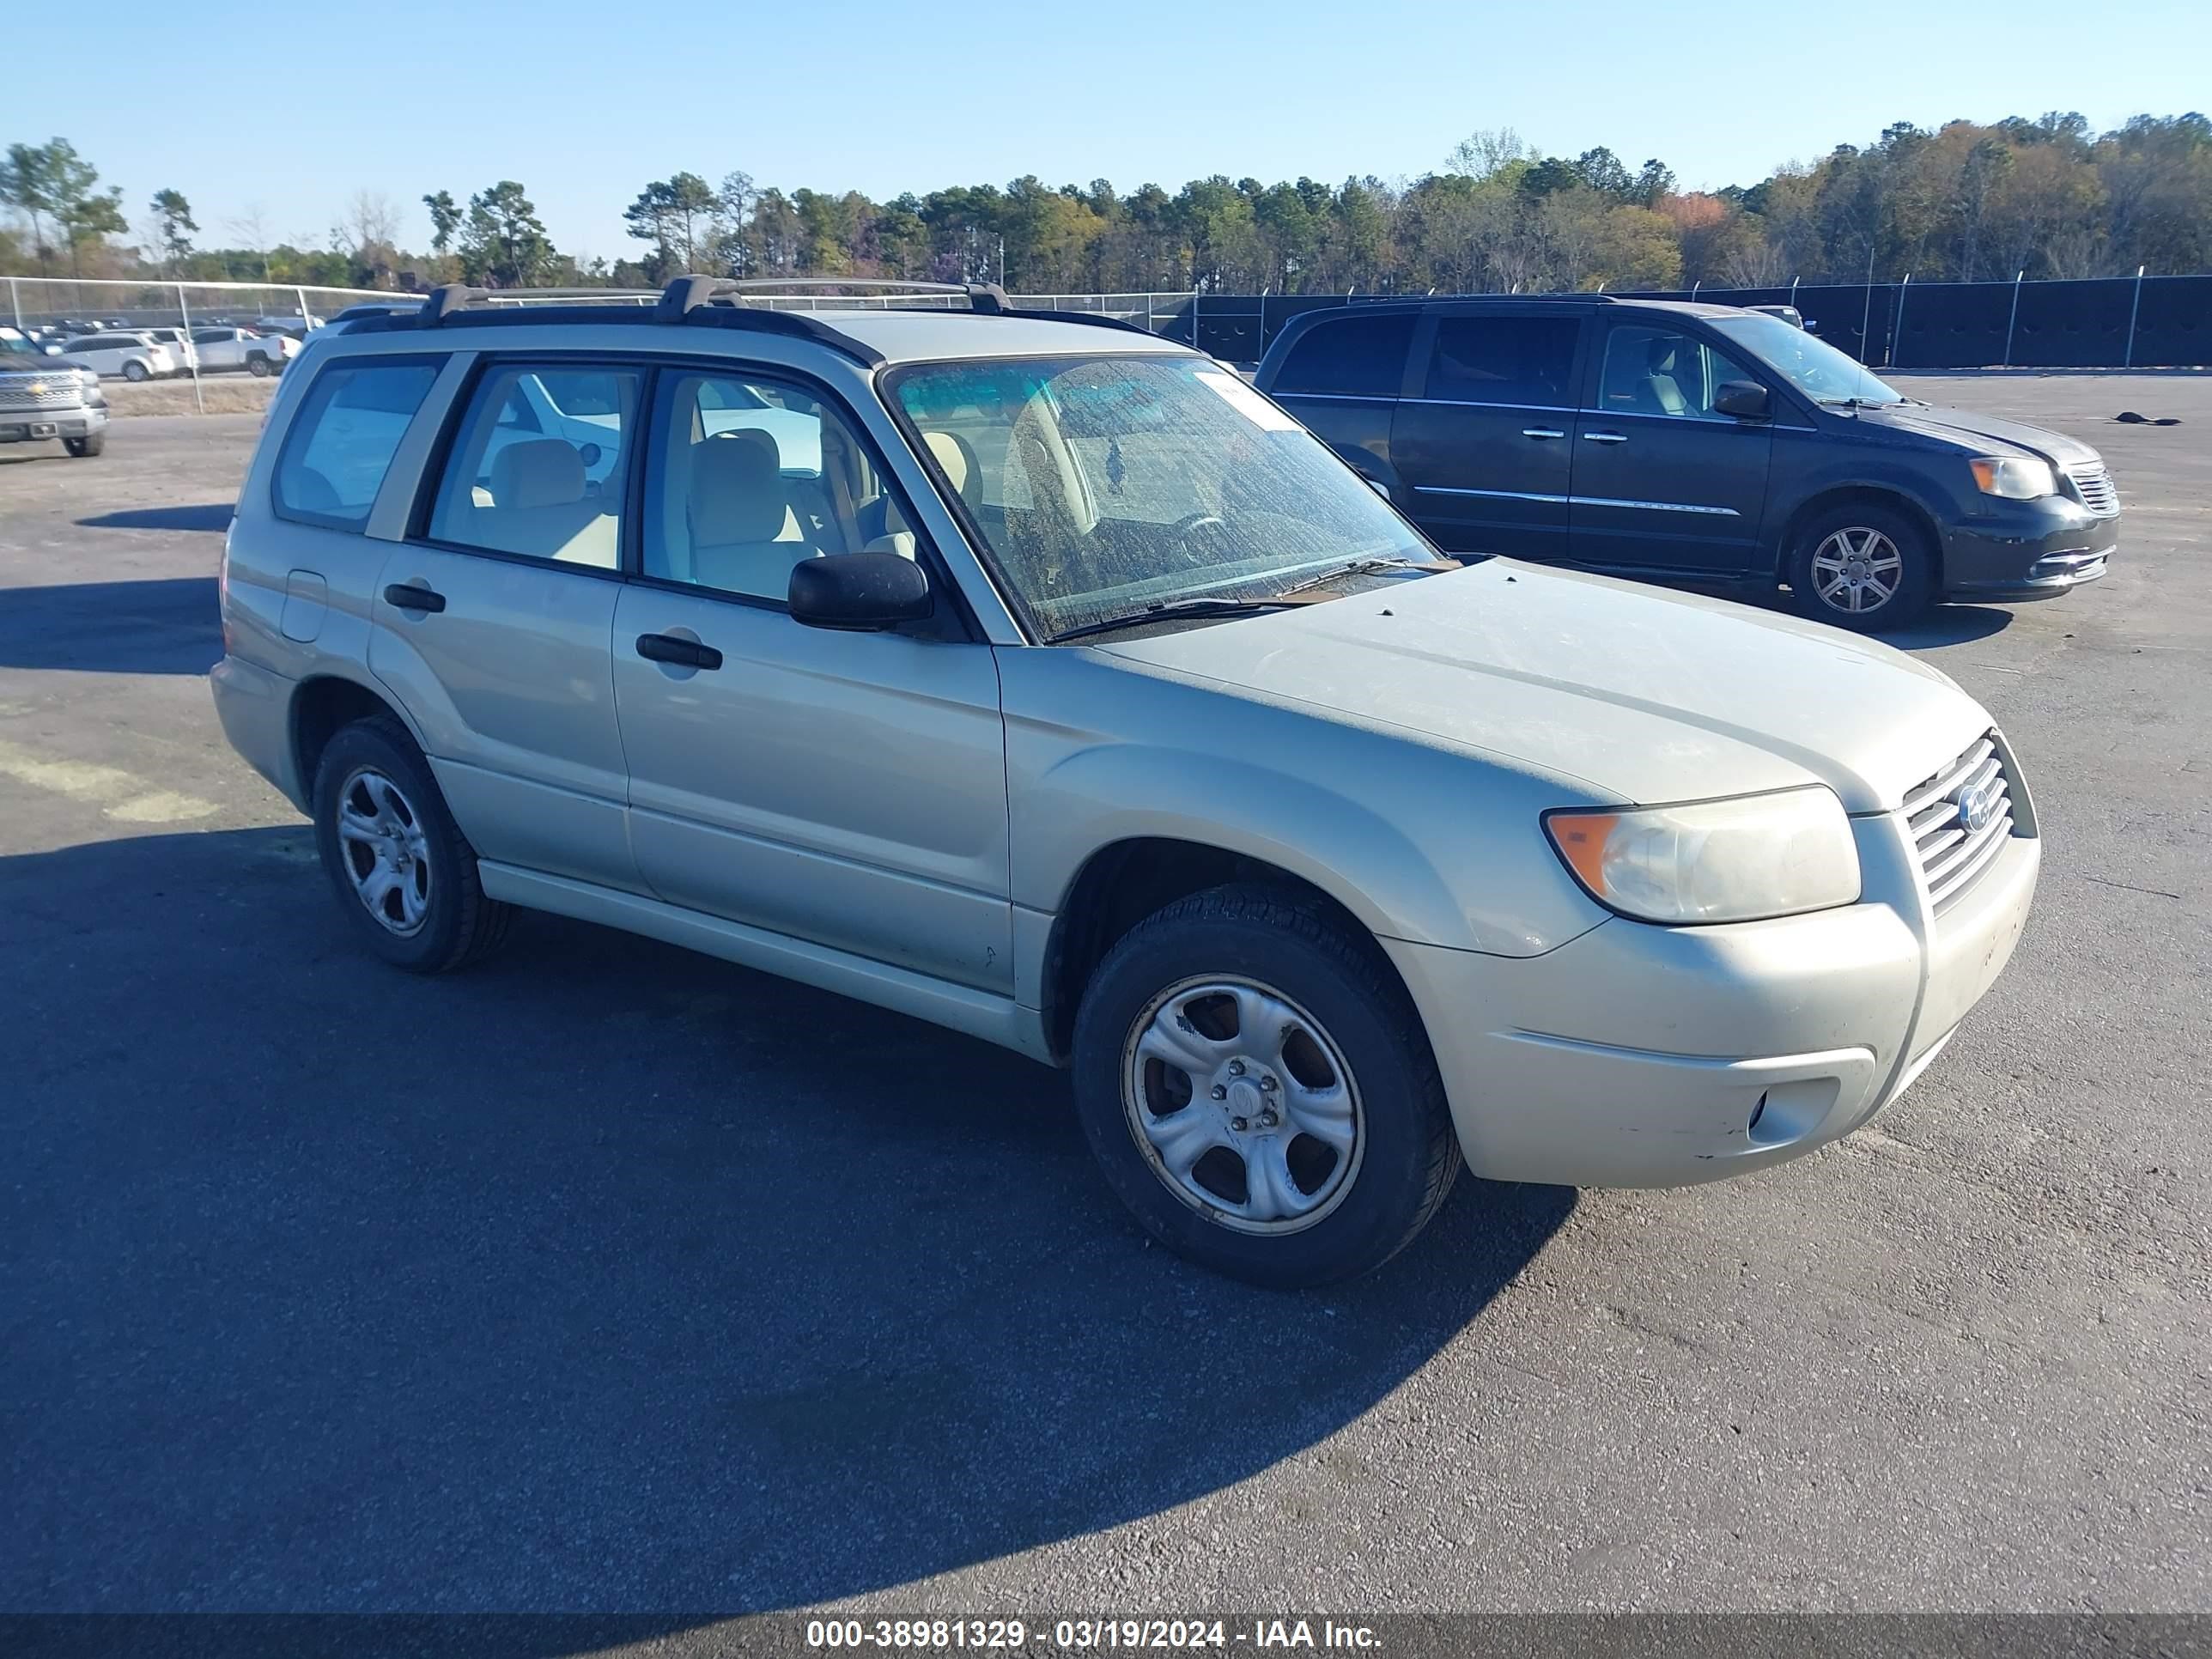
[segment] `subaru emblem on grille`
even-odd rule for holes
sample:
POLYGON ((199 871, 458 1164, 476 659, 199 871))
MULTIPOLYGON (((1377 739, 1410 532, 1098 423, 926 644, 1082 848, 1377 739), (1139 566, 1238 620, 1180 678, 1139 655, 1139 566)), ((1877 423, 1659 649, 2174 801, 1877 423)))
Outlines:
POLYGON ((1993 776, 1978 785, 1962 788, 1955 797, 1960 827, 1969 836, 1976 834, 1996 821, 2001 811, 2006 792, 2002 778, 1993 776))

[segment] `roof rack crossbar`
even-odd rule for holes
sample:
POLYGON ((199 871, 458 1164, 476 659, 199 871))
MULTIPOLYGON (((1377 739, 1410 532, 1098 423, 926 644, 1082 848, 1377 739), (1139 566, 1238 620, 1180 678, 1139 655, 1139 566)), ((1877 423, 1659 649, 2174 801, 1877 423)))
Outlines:
POLYGON ((435 327, 443 324, 447 319, 473 304, 489 301, 491 290, 458 283, 436 286, 425 298, 417 314, 418 326, 435 327))

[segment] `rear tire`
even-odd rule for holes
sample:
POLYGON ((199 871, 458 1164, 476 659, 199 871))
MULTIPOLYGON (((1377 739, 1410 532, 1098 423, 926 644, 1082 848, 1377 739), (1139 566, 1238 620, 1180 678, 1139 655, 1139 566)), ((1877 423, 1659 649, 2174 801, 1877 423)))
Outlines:
POLYGON ((103 432, 75 438, 65 438, 63 441, 67 453, 73 458, 95 458, 103 453, 106 434, 103 432))
POLYGON ((133 383, 143 383, 150 378, 151 372, 148 365, 139 361, 134 360, 125 363, 123 369, 124 378, 133 383))
POLYGON ((250 374, 256 378, 267 378, 271 373, 270 360, 265 355, 256 354, 249 357, 247 365, 250 374))
POLYGON ((1871 502, 1847 502, 1817 514, 1802 528, 1792 552, 1790 578, 1796 605, 1802 614, 1853 631, 1874 633, 1905 627, 1917 619, 1936 596, 1936 551, 1924 527, 1899 510, 1871 502))
POLYGON ((452 817, 427 762, 402 724, 387 714, 346 725, 330 740, 318 765, 312 797, 318 849, 342 909, 362 941, 386 962, 411 972, 436 975, 465 966, 489 953, 505 938, 512 909, 483 893, 476 855, 452 817))
POLYGON ((1428 1036, 1409 998, 1373 944, 1297 895, 1261 885, 1216 887, 1172 903, 1137 925, 1109 951, 1085 991, 1074 1031, 1074 1091, 1082 1127, 1109 1183, 1152 1237, 1200 1266, 1266 1287, 1294 1290, 1354 1277, 1381 1266, 1418 1236, 1442 1204, 1460 1167, 1459 1150, 1428 1036))

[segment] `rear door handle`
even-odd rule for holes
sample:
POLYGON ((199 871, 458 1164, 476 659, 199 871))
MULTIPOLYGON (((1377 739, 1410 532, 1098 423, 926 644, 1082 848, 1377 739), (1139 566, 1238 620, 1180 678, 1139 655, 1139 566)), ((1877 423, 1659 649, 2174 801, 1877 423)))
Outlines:
POLYGON ((1554 428, 1533 427, 1522 429, 1522 435, 1533 440, 1563 440, 1567 434, 1564 430, 1554 428))
POLYGON ((1615 432, 1591 431, 1582 434, 1586 441, 1606 444, 1619 444, 1627 441, 1627 434, 1615 432))
POLYGON ((447 600, 443 595, 426 586, 411 584, 392 584, 384 589, 383 596, 386 602, 397 608, 424 613, 442 612, 447 609, 447 600))
POLYGON ((708 671, 719 670, 724 663, 721 652, 696 641, 663 634, 646 634, 639 636, 635 646, 640 656, 648 660, 708 671))

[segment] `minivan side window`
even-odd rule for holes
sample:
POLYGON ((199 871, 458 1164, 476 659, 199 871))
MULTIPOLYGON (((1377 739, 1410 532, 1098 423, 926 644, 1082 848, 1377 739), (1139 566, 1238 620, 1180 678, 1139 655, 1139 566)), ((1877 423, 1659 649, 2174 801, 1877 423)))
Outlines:
POLYGON ((640 415, 642 371, 627 368, 573 368, 548 364, 494 365, 480 378, 446 459, 428 528, 429 539, 452 545, 611 570, 619 568, 622 522, 629 452, 640 415))
POLYGON ((1350 315, 1315 324, 1295 343, 1275 376, 1272 390, 1278 393, 1396 398, 1401 392, 1406 361, 1416 319, 1409 313, 1392 313, 1369 316, 1350 315))
POLYGON ((1439 319, 1427 373, 1425 396, 1432 400, 1559 409, 1572 406, 1570 383, 1581 322, 1575 317, 1449 315, 1439 319))
POLYGON ((1721 353, 1686 334, 1670 328, 1620 325, 1609 330, 1600 379, 1597 407, 1608 413, 1652 415, 1694 419, 1727 420, 1731 417, 1714 412, 1711 401, 1720 384, 1752 378, 1721 353))
POLYGON ((331 364, 319 374, 295 416, 278 459, 274 492, 276 512, 282 518, 347 531, 362 532, 401 440, 437 375, 438 365, 422 361, 367 361, 331 364))

